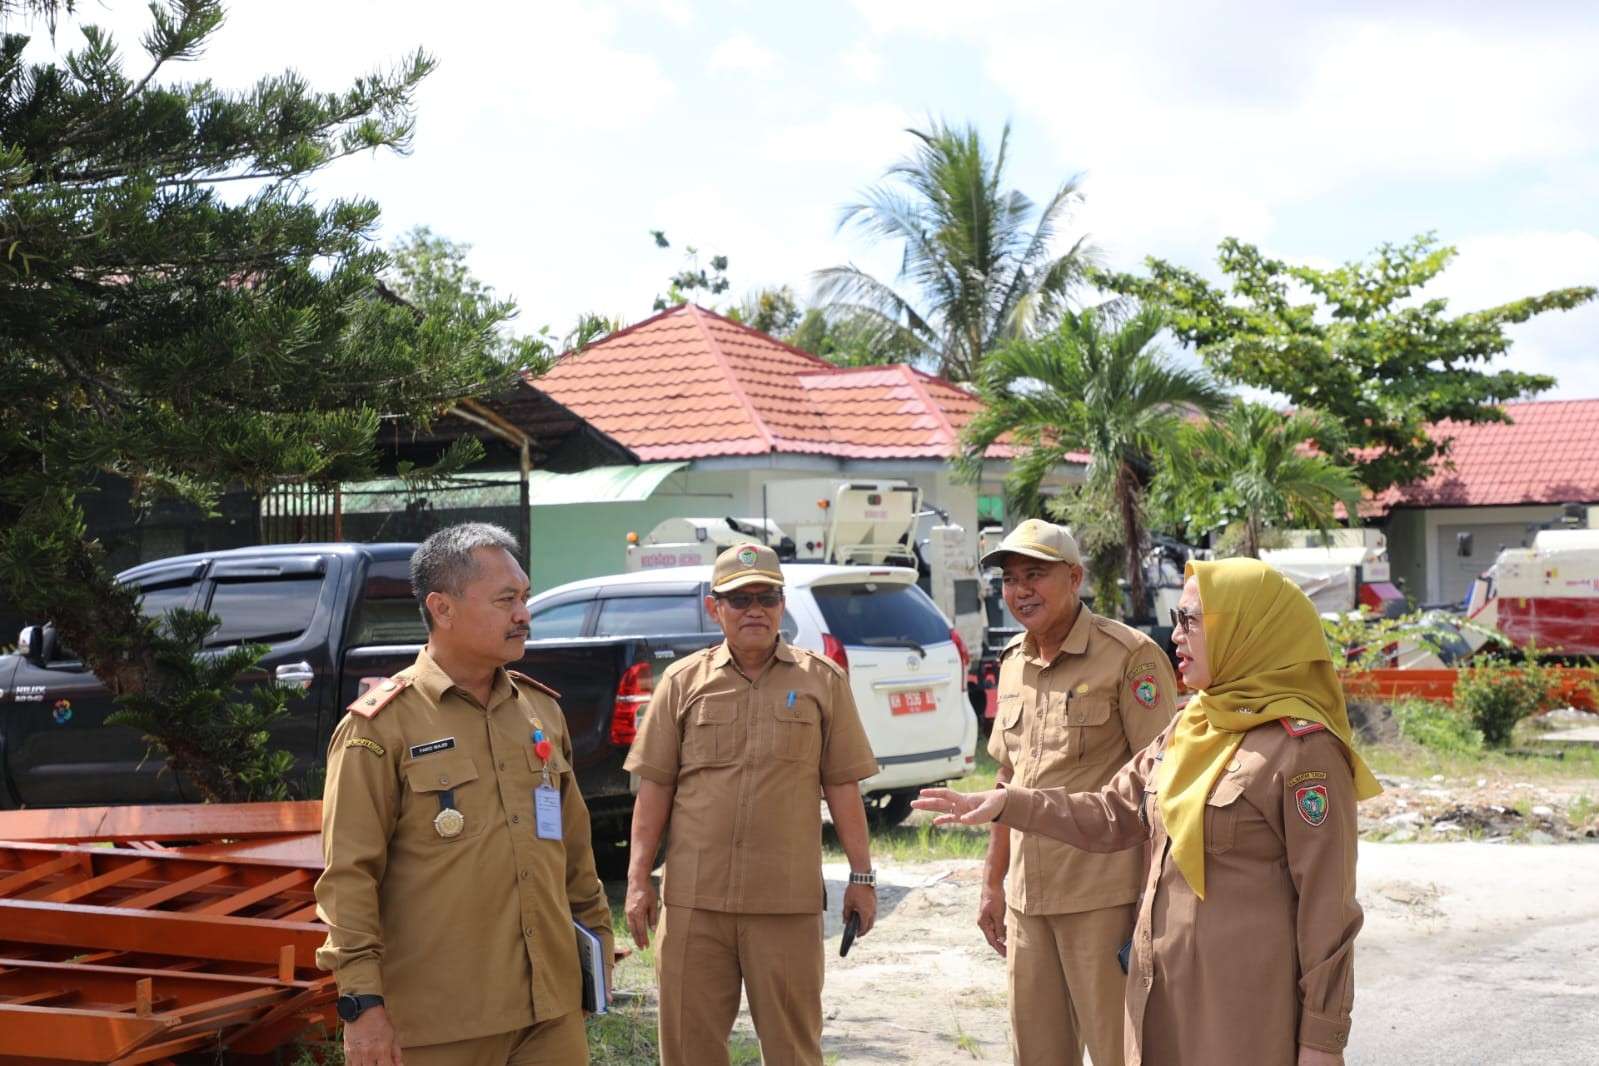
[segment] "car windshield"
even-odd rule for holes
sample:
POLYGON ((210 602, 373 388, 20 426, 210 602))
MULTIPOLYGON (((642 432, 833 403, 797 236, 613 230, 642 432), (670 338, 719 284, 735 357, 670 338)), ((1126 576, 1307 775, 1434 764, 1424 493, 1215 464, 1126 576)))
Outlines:
POLYGON ((832 635, 848 646, 890 646, 921 647, 950 640, 950 627, 932 601, 919 589, 912 585, 866 582, 846 584, 813 586, 812 593, 832 635))

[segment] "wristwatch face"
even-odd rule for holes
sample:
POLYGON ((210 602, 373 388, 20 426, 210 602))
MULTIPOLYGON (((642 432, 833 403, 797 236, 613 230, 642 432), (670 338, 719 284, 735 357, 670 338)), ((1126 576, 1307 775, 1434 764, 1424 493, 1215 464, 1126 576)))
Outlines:
POLYGON ((340 995, 336 1002, 336 1011, 341 1020, 347 1022, 354 1021, 360 1014, 359 1002, 354 995, 340 995))

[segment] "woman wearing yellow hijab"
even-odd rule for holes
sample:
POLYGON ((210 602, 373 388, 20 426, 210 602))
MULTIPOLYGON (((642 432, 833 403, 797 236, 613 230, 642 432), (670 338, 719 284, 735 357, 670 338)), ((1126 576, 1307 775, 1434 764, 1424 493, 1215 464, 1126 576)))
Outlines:
POLYGON ((1197 693, 1167 729, 1097 794, 1008 788, 964 795, 945 789, 925 789, 915 806, 940 813, 937 824, 998 822, 1100 853, 1153 844, 1130 953, 1125 1035, 1127 1066, 1328 1066, 1342 1063, 1353 999, 1353 942, 1363 918, 1354 897, 1358 801, 1380 790, 1354 749, 1343 696, 1312 604, 1298 588, 1256 559, 1190 563, 1174 635, 1182 680, 1197 693))

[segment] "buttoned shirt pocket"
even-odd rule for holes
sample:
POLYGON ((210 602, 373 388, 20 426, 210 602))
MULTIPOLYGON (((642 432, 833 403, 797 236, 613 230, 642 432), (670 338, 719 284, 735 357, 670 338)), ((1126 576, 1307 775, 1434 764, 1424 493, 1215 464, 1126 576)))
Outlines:
POLYGON ((1020 693, 1012 695, 1000 695, 997 700, 996 713, 996 721, 1000 729, 1006 731, 1019 730, 1022 716, 1024 699, 1020 693))
POLYGON ((407 793, 401 819, 401 830, 415 837, 435 841, 441 844, 451 844, 471 838, 482 832, 486 825, 488 813, 478 794, 489 785, 480 781, 476 766, 471 757, 462 753, 422 757, 402 767, 407 793), (447 808, 460 812, 464 822, 460 834, 445 837, 437 828, 436 819, 447 808))
POLYGON ((554 778, 563 773, 569 772, 571 768, 559 746, 555 746, 552 741, 552 749, 548 761, 542 760, 538 757, 534 745, 530 744, 526 745, 526 751, 529 768, 533 775, 542 779, 546 766, 554 784, 554 778))
POLYGON ((1113 700, 1108 696, 1099 694, 1073 695, 1068 702, 1066 720, 1069 731, 1068 747, 1076 760, 1103 755, 1111 740, 1120 740, 1120 734, 1117 730, 1115 737, 1108 737, 1113 700))
POLYGON ((1230 850, 1235 842, 1237 821, 1242 807, 1240 799, 1245 790, 1245 784, 1236 773, 1225 773, 1207 800, 1204 832, 1206 852, 1219 855, 1230 850))
POLYGON ((718 766, 733 763, 736 755, 736 730, 738 726, 738 701, 734 699, 720 699, 706 698, 691 708, 686 717, 682 750, 684 766, 718 766))
POLYGON ((782 701, 768 706, 772 729, 772 755, 780 761, 819 763, 821 748, 821 713, 817 702, 809 697, 797 697, 792 705, 782 701))

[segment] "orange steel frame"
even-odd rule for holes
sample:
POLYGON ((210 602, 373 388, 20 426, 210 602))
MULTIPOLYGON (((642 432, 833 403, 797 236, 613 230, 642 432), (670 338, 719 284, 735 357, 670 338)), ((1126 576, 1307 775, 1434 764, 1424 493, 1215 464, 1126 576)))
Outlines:
POLYGON ((160 1063, 184 1052, 265 1054, 319 1026, 332 1031, 335 990, 332 977, 315 969, 314 954, 327 932, 315 918, 313 884, 320 870, 319 803, 0 812, 0 1066, 30 1062, 160 1063), (84 843, 108 840, 119 846, 91 848, 84 843))

